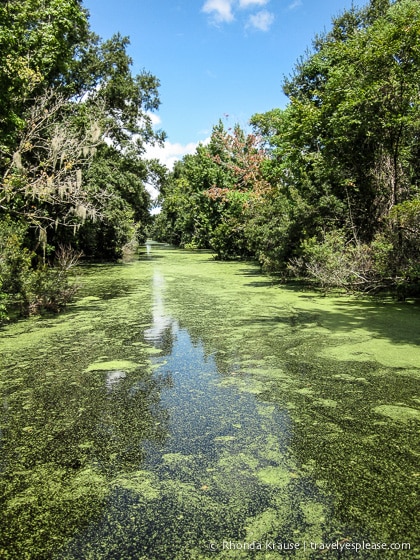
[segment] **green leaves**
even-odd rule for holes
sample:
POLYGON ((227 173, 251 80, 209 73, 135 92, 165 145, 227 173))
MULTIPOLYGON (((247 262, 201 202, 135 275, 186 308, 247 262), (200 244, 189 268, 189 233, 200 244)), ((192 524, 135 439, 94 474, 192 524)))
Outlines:
MULTIPOLYGON (((418 143, 420 120, 420 4, 413 0, 373 0, 359 11, 353 8, 334 19, 331 31, 315 39, 313 51, 297 63, 293 76, 285 81, 284 89, 291 101, 285 109, 254 116, 250 123, 264 135, 271 158, 265 165, 266 176, 277 186, 277 197, 288 200, 292 188, 298 192, 302 204, 292 204, 292 222, 302 224, 297 238, 291 233, 297 229, 284 227, 281 234, 274 217, 282 203, 267 199, 271 212, 260 207, 261 215, 270 215, 271 231, 278 231, 278 248, 288 244, 290 249, 287 253, 278 250, 275 258, 269 232, 264 232, 262 218, 254 215, 257 224, 259 260, 282 267, 281 258, 299 257, 299 236, 307 262, 314 256, 305 249, 305 243, 311 238, 328 252, 333 260, 341 254, 338 246, 326 243, 338 230, 346 242, 355 245, 346 252, 366 273, 366 263, 357 251, 364 246, 373 263, 378 255, 382 269, 404 277, 409 263, 420 258, 418 240, 414 241, 410 228, 417 232, 415 196, 418 191, 420 173, 418 143), (378 238, 384 239, 378 246, 378 238), (391 266, 392 259, 398 264, 391 266)), ((324 267, 325 277, 322 282, 328 282, 328 268, 324 267)))
POLYGON ((263 165, 267 159, 266 154, 257 135, 246 134, 237 124, 232 131, 226 131, 220 120, 213 130, 208 146, 199 145, 195 154, 185 156, 183 160, 176 165, 173 173, 162 194, 163 203, 161 215, 156 220, 155 234, 160 239, 164 239, 183 246, 203 248, 211 248, 219 259, 225 259, 249 256, 250 252, 245 231, 249 206, 262 196, 270 187, 263 174, 263 165))
MULTIPOLYGON (((161 176, 157 164, 150 165, 143 161, 146 144, 163 141, 165 133, 153 129, 150 112, 159 108, 158 79, 146 72, 133 76, 131 69, 132 61, 127 51, 130 40, 117 34, 105 42, 90 32, 87 13, 80 0, 10 0, 0 5, 0 54, 2 61, 0 72, 0 220, 23 221, 29 228, 16 253, 23 255, 26 243, 30 254, 33 248, 44 261, 46 246, 57 247, 62 243, 78 245, 94 256, 119 257, 126 242, 136 242, 145 238, 149 217, 150 198, 144 184, 151 178, 157 182, 161 176)), ((48 268, 31 271, 31 264, 22 261, 17 267, 23 283, 28 281, 38 295, 54 282, 54 277, 48 268)), ((3 289, 24 293, 24 289, 7 286, 3 289)))

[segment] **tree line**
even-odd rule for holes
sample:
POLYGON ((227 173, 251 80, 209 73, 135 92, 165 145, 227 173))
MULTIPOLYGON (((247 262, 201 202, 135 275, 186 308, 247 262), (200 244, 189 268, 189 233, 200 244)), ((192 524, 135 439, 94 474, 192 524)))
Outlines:
POLYGON ((219 259, 256 258, 265 270, 287 277, 307 277, 325 288, 335 286, 372 292, 385 289, 396 290, 400 297, 420 291, 420 256, 419 249, 420 215, 420 5, 417 0, 372 0, 362 8, 352 8, 333 19, 331 30, 315 38, 311 50, 298 61, 291 76, 284 80, 283 89, 289 100, 286 108, 253 115, 249 133, 237 125, 228 130, 221 120, 214 128, 209 144, 199 146, 194 154, 185 156, 163 182, 160 195, 162 210, 154 226, 154 237, 188 248, 207 248, 213 250, 219 259))
POLYGON ((150 217, 151 199, 144 185, 158 181, 163 172, 159 163, 144 159, 147 143, 163 142, 165 133, 153 130, 151 115, 159 106, 158 79, 146 71, 133 75, 131 58, 127 55, 128 39, 117 34, 108 40, 103 40, 91 31, 87 12, 79 0, 7 0, 0 5, 0 179, 0 315, 5 316, 10 307, 17 307, 24 314, 36 313, 44 308, 58 311, 74 293, 74 287, 68 282, 68 271, 81 253, 90 257, 111 259, 118 258, 126 247, 144 240, 150 217))
POLYGON ((90 29, 88 14, 80 0, 7 0, 0 4, 0 319, 16 308, 25 315, 47 310, 59 311, 76 292, 68 273, 81 254, 98 259, 116 259, 152 234, 156 239, 189 248, 210 248, 219 259, 256 258, 264 270, 286 277, 306 277, 326 288, 333 286, 370 291, 395 289, 401 297, 420 290, 419 234, 420 230, 420 5, 417 0, 371 0, 364 8, 352 8, 333 19, 330 31, 316 37, 310 50, 298 61, 291 76, 284 80, 283 88, 290 101, 285 108, 254 115, 246 132, 238 125, 228 129, 221 121, 214 126, 210 141, 176 163, 172 172, 145 157, 146 145, 165 141, 165 133, 153 129, 151 113, 159 108, 159 80, 146 70, 134 75, 128 51, 129 39, 118 34, 104 41, 90 29), (160 214, 153 219, 147 183, 159 187, 160 214))

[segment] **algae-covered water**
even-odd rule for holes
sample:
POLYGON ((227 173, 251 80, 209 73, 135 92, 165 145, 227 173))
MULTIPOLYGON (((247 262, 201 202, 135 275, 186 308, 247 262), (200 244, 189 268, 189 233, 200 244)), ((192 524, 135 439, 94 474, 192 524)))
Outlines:
POLYGON ((241 558, 406 558, 419 558, 420 404, 420 308, 417 304, 346 297, 330 297, 276 284, 251 264, 215 262, 209 253, 187 252, 153 245, 132 263, 82 267, 79 298, 63 315, 27 320, 4 327, 1 332, 1 452, 0 559, 72 559, 171 560, 241 558))

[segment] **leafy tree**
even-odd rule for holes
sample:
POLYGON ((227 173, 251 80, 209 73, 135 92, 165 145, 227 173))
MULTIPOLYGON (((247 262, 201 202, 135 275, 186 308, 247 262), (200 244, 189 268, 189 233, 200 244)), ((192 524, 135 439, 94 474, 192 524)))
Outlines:
POLYGON ((106 193, 107 199, 102 204, 102 210, 103 214, 100 220, 86 220, 79 228, 77 238, 77 246, 83 251, 85 255, 106 258, 116 258, 121 256, 123 248, 130 242, 135 247, 146 239, 146 230, 151 221, 150 211, 151 203, 151 198, 144 185, 150 174, 150 166, 134 153, 127 152, 123 154, 111 146, 102 145, 86 174, 86 183, 91 197, 96 198, 102 193, 106 193))
POLYGON ((214 229, 219 222, 223 204, 207 195, 211 189, 228 189, 233 183, 233 178, 220 162, 227 157, 219 138, 219 131, 224 131, 223 123, 219 123, 213 130, 209 146, 199 145, 195 154, 185 156, 182 161, 176 163, 174 168, 161 192, 162 208, 161 216, 157 220, 156 227, 159 238, 163 236, 172 242, 185 246, 204 248, 210 248, 210 239, 214 229))
POLYGON ((153 130, 150 112, 159 107, 158 80, 146 71, 134 76, 131 71, 132 61, 127 53, 128 39, 117 35, 105 42, 89 31, 87 14, 79 0, 27 0, 20 2, 10 0, 0 6, 0 53, 4 62, 0 71, 0 121, 2 125, 0 129, 0 220, 4 225, 9 221, 26 224, 28 230, 20 239, 21 247, 42 256, 41 264, 45 262, 49 247, 65 243, 82 246, 97 255, 117 256, 126 242, 134 235, 142 237, 147 224, 150 200, 144 184, 156 176, 156 162, 149 165, 143 162, 146 144, 164 140, 164 132, 153 130), (76 237, 81 225, 87 223, 82 240, 76 237))
MULTIPOLYGON (((372 252, 382 244, 377 241, 381 235, 387 248, 391 242, 393 251, 386 250, 389 259, 386 274, 397 278, 410 268, 407 263, 419 258, 418 245, 408 241, 409 234, 401 226, 398 208, 417 208, 410 202, 419 190, 418 142, 419 130, 419 69, 420 7, 414 0, 377 0, 360 10, 352 9, 334 19, 332 30, 314 41, 314 51, 298 62, 293 76, 286 80, 284 88, 291 101, 284 111, 278 110, 253 117, 252 123, 263 135, 269 147, 270 161, 266 168, 271 182, 277 185, 278 198, 290 200, 291 188, 305 204, 292 204, 294 218, 301 227, 301 249, 295 250, 295 256, 309 255, 306 240, 314 237, 322 243, 327 232, 340 231, 356 249, 368 244, 372 252)), ((296 239, 292 235, 288 241, 290 248, 296 248, 296 239)), ((329 251, 338 246, 335 242, 328 245, 329 251)), ((273 200, 271 206, 274 215, 276 206, 273 200)))
POLYGON ((8 154, 19 141, 19 134, 25 126, 24 113, 33 102, 37 95, 42 95, 46 88, 69 83, 73 68, 76 64, 81 48, 86 44, 89 34, 87 15, 80 0, 10 0, 0 3, 0 54, 2 62, 0 70, 0 88, 1 92, 0 103, 0 147, 3 157, 8 158, 8 154))
MULTIPOLYGON (((373 2, 366 8, 358 12, 353 10, 336 19, 332 31, 315 42, 315 53, 297 67, 297 74, 285 84, 285 90, 290 96, 291 126, 287 132, 294 145, 309 162, 312 174, 319 174, 325 190, 347 205, 347 225, 358 238, 369 240, 374 236, 377 222, 394 205, 412 195, 412 179, 418 175, 413 166, 413 140, 418 134, 418 107, 415 101, 418 97, 419 69, 418 47, 419 27, 419 4, 410 0, 401 0, 392 5, 388 2, 373 2)), ((316 178, 311 177, 311 183, 316 183, 316 178)))
POLYGON ((156 230, 161 237, 184 246, 210 248, 215 251, 217 257, 221 259, 250 256, 245 230, 248 208, 270 188, 262 173, 262 163, 266 158, 257 136, 245 133, 237 124, 231 132, 225 130, 223 123, 220 121, 214 128, 208 146, 198 146, 195 154, 186 156, 183 161, 177 164, 171 177, 162 194, 163 206, 161 216, 157 217, 156 230))

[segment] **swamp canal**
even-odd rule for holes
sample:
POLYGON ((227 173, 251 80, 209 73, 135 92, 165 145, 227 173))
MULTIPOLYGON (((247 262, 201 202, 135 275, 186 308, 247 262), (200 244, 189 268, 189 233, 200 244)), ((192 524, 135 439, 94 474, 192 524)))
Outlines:
POLYGON ((167 246, 151 245, 134 262, 112 265, 91 265, 81 268, 81 289, 77 301, 62 315, 25 320, 4 327, 1 332, 1 451, 0 558, 8 560, 121 560, 172 560, 240 558, 378 558, 420 558, 419 540, 420 424, 420 309, 417 304, 349 297, 323 297, 316 293, 276 284, 251 263, 214 261, 210 253, 174 250, 167 246))

